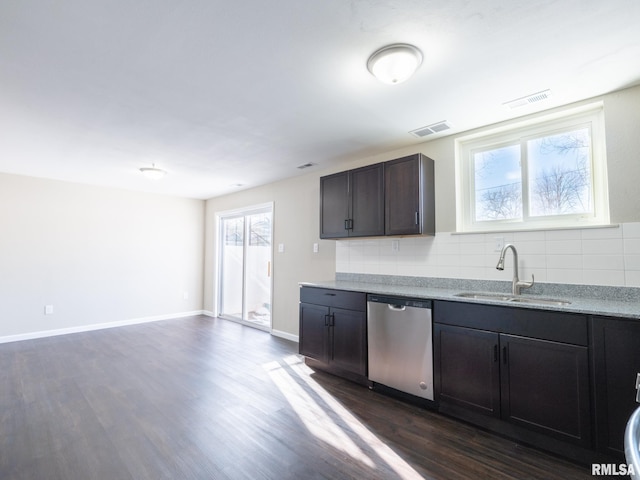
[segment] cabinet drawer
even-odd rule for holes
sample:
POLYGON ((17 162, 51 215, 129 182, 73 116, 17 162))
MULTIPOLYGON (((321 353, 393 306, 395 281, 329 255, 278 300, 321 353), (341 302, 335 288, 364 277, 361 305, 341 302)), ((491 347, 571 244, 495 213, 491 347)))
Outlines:
POLYGON ((300 300, 301 302, 314 304, 360 311, 366 311, 366 293, 330 289, 311 287, 300 287, 300 300))

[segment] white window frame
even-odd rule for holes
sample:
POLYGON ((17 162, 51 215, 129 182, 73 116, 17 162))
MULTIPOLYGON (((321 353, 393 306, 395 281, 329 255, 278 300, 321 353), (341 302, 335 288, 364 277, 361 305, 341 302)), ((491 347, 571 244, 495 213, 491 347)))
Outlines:
MULTIPOLYGON (((548 229, 559 228, 577 228, 585 226, 600 226, 609 225, 608 187, 606 163, 606 154, 603 107, 602 102, 598 102, 571 109, 541 116, 495 128, 488 129, 458 138, 455 142, 456 168, 456 226, 458 232, 469 232, 548 229), (475 221, 475 202, 473 152, 521 142, 544 135, 549 135, 572 128, 579 128, 589 126, 591 133, 591 165, 593 204, 594 214, 530 217, 525 213, 522 219, 508 220, 475 221)), ((526 168, 523 167, 523 201, 528 187, 527 182, 526 168)))

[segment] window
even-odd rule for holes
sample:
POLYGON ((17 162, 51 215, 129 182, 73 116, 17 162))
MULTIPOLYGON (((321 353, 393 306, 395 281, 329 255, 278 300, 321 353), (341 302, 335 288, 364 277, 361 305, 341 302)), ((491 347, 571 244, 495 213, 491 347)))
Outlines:
POLYGON ((458 231, 480 231, 546 228, 605 224, 609 222, 602 106, 598 105, 566 113, 561 117, 555 115, 505 128, 461 138, 456 141, 457 161, 457 183, 458 231))

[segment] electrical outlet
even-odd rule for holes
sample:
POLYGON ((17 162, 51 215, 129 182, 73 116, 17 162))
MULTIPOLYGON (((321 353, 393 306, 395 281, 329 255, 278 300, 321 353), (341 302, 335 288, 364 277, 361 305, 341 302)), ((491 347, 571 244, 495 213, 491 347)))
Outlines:
POLYGON ((45 305, 44 312, 45 315, 52 315, 53 313, 53 305, 45 305))
POLYGON ((285 247, 284 243, 280 243, 279 245, 278 243, 278 253, 284 253, 285 249, 285 247))
POLYGON ((504 237, 495 237, 494 239, 495 243, 494 250, 496 252, 501 252, 504 246, 504 237))
POLYGON ((313 243, 313 253, 318 253, 319 251, 319 244, 317 243, 313 243))
POLYGON ((188 300, 189 296, 188 292, 186 291, 184 291, 183 294, 183 300, 188 300))
POLYGON ((392 240, 391 243, 391 248, 392 252, 398 252, 399 250, 399 240, 392 240))

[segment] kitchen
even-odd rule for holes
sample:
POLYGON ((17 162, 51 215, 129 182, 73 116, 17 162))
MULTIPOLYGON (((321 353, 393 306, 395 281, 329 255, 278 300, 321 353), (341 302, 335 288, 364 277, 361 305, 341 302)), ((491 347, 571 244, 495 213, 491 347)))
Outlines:
MULTIPOLYGON (((41 175, 3 164, 0 180, 3 203, 1 216, 4 233, 2 240, 3 294, 1 337, 7 342, 58 333, 80 332, 103 326, 166 319, 199 312, 214 316, 217 311, 217 213, 273 201, 275 214, 273 245, 284 244, 283 253, 273 252, 272 335, 291 340, 298 340, 299 282, 325 282, 344 275, 383 275, 403 277, 492 280, 510 283, 511 271, 497 272, 496 237, 519 248, 522 279, 529 279, 532 272, 539 284, 581 284, 639 288, 640 274, 637 227, 640 222, 640 198, 635 179, 640 178, 637 131, 640 124, 640 91, 636 77, 624 77, 598 94, 587 97, 602 102, 605 117, 610 223, 619 227, 579 230, 457 234, 455 140, 464 132, 395 147, 392 141, 373 153, 364 147, 331 165, 318 165, 287 178, 219 196, 160 196, 158 184, 141 186, 157 192, 133 193, 131 184, 121 187, 105 186, 95 179, 84 182, 71 181, 73 171, 63 163, 41 175), (320 176, 402 157, 419 152, 435 160, 436 236, 388 238, 341 240, 318 239, 320 176), (53 305, 53 314, 43 315, 44 305, 53 305)), ((67 124, 54 125, 33 106, 44 97, 22 97, 33 110, 16 106, 7 97, 3 126, 21 125, 39 132, 37 139, 28 138, 36 149, 38 141, 47 147, 37 154, 46 157, 46 149, 86 137, 63 131, 67 124)), ((402 126, 404 133, 423 124, 448 118, 448 113, 433 118, 415 117, 402 126)), ((400 95, 393 99, 399 106, 389 110, 390 116, 414 100, 400 95)), ((98 134, 108 121, 92 129, 92 143, 99 145, 108 140, 98 134)), ((138 172, 139 160, 121 163, 118 169, 138 172)), ((547 110, 539 105, 517 116, 540 116, 547 110)), ((21 150, 11 143, 3 155, 3 162, 21 150)), ((68 155, 75 169, 81 169, 83 155, 68 155)), ((530 83, 520 96, 549 87, 530 83)), ((637 12, 637 5, 622 2, 620 12, 637 12)), ((64 119, 69 112, 61 103, 50 100, 64 119)), ((309 151, 304 151, 292 165, 306 164, 309 151)), ((117 152, 111 149, 105 157, 116 163, 117 152)), ((618 67, 614 57, 611 64, 598 64, 595 68, 618 67)), ((499 101, 506 101, 517 96, 512 90, 499 101)), ((498 119, 463 131, 476 131, 498 119)), ((149 108, 147 102, 132 103, 141 109, 149 108)), ((563 110, 564 104, 553 104, 552 111, 563 110)), ((22 130, 10 140, 17 141, 25 135, 22 130)), ((90 122, 88 111, 78 122, 90 122)), ((68 79, 58 78, 58 89, 68 79)), ((29 158, 19 158, 25 169, 29 158)), ((107 173, 94 166, 97 176, 107 173)), ((80 91, 79 96, 96 93, 80 91)), ((101 111, 110 120, 107 108, 101 111)), ((172 171, 164 180, 171 182, 172 171)), ((140 152, 136 143, 131 149, 140 152)))

